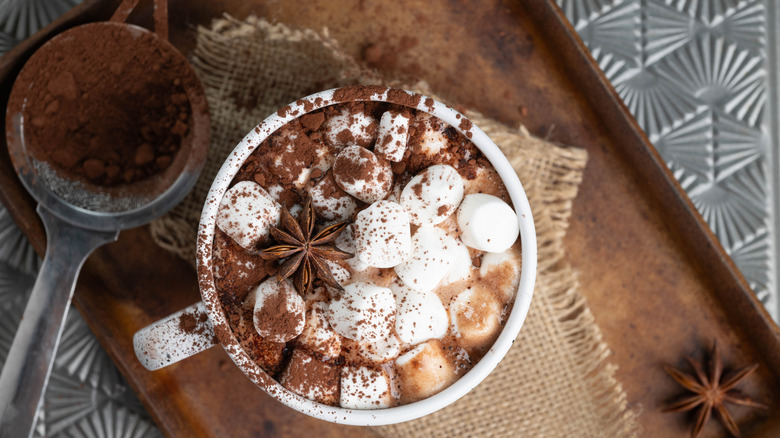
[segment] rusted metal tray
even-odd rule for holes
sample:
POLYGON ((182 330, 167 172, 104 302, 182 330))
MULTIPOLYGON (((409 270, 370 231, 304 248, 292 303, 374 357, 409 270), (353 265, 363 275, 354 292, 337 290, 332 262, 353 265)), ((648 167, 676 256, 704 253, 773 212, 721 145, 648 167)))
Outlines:
MULTIPOLYGON (((740 388, 769 406, 769 410, 732 409, 746 436, 769 437, 780 435, 780 332, 605 78, 553 0, 386 2, 372 0, 344 2, 170 1, 171 40, 186 53, 194 47, 194 25, 206 25, 226 12, 240 18, 252 13, 297 26, 328 30, 346 51, 359 58, 367 46, 379 48, 383 56, 371 58, 380 71, 422 76, 445 98, 510 124, 524 123, 532 133, 588 149, 590 158, 566 240, 570 261, 579 272, 580 285, 613 352, 612 360, 631 404, 642 411, 640 421, 644 436, 687 436, 690 417, 659 412, 680 390, 661 368, 665 364, 683 366, 685 354, 699 355, 718 338, 727 368, 758 361, 760 369, 740 388)), ((131 337, 138 328, 200 299, 191 266, 155 246, 144 228, 123 232, 118 241, 97 251, 86 263, 77 288, 75 304, 164 432, 175 436, 240 436, 317 434, 343 437, 372 435, 369 429, 331 425, 290 411, 253 386, 218 348, 153 374, 144 370, 133 356, 131 337)), ((87 1, 0 59, 0 102, 3 108, 15 74, 34 48, 59 31, 76 24, 108 18, 118 1, 87 1)), ((31 201, 15 178, 5 147, 0 148, 0 198, 40 254, 45 246, 45 237, 31 201)), ((149 1, 130 20, 144 24, 150 21, 149 1)), ((704 429, 707 435, 723 436, 726 432, 713 421, 704 429)))

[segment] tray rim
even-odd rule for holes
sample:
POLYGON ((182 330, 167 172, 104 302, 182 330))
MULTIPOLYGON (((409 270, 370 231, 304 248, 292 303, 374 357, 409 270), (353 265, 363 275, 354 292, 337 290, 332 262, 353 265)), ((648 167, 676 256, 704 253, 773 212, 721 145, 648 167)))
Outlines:
MULTIPOLYGON (((611 127, 619 125, 633 141, 626 145, 625 155, 646 158, 648 166, 640 171, 660 176, 667 183, 653 191, 653 196, 672 202, 675 217, 696 232, 687 234, 696 248, 706 252, 706 259, 720 264, 720 277, 735 288, 728 297, 715 296, 722 308, 725 298, 737 299, 738 308, 725 313, 751 313, 761 323, 739 328, 748 331, 750 339, 763 342, 757 351, 767 363, 773 365, 770 371, 775 377, 780 377, 780 328, 754 294, 744 277, 728 255, 668 168, 658 152, 641 129, 572 26, 554 0, 534 0, 520 6, 509 6, 532 11, 537 19, 554 24, 552 31, 565 35, 567 43, 561 50, 567 53, 560 62, 573 63, 582 68, 578 72, 579 80, 568 78, 574 83, 584 83, 591 86, 593 93, 609 101, 608 108, 602 108, 588 99, 587 106, 597 114, 603 115, 604 124, 611 127)), ((57 32, 83 21, 85 16, 104 16, 115 7, 119 0, 86 0, 0 58, 0 86, 16 74, 21 66, 18 62, 27 56, 46 39, 57 32)), ((0 158, 0 199, 40 256, 45 252, 45 233, 34 210, 35 204, 12 173, 3 172, 5 163, 0 158)), ((5 102, 8 93, 0 87, 0 102, 5 102)), ((155 412, 149 412, 158 424, 163 424, 155 412)), ((780 72, 776 72, 772 79, 780 82, 780 72)), ((780 17, 774 16, 773 21, 780 26, 780 17)), ((128 379, 130 386, 138 393, 138 388, 128 379)), ((5 115, 5 105, 1 105, 0 114, 5 115)), ((120 363, 114 355, 110 354, 114 362, 120 363)), ((74 304, 81 310, 77 299, 74 304)), ((776 55, 780 59, 780 46, 776 55)), ((99 338, 102 345, 107 340, 99 338)), ((780 162, 780 155, 775 159, 780 162)))

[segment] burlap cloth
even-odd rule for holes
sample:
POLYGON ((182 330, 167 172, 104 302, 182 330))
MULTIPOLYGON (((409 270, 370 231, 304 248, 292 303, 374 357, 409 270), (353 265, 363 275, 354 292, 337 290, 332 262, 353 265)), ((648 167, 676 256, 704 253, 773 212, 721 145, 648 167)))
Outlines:
MULTIPOLYGON (((615 366, 607 361, 610 352, 578 287, 576 276, 566 259, 562 241, 567 229, 572 201, 576 195, 587 157, 585 150, 558 146, 531 136, 522 128, 512 129, 467 110, 466 115, 498 144, 512 163, 525 187, 534 215, 538 236, 538 276, 530 311, 517 340, 505 358, 485 381, 456 403, 438 412, 414 421, 375 429, 382 435, 446 437, 461 436, 625 437, 637 435, 637 411, 629 407, 625 393, 614 376, 615 366)), ((247 132, 278 108, 307 94, 334 86, 360 82, 376 83, 378 79, 341 52, 326 30, 319 34, 309 30, 297 30, 252 17, 242 22, 227 17, 214 22, 211 29, 199 28, 193 63, 205 86, 212 117, 212 137, 208 162, 193 192, 171 212, 152 224, 151 231, 158 244, 194 263, 196 232, 203 201, 213 178, 227 155, 247 132)), ((430 96, 432 90, 419 83, 407 86, 430 96)))

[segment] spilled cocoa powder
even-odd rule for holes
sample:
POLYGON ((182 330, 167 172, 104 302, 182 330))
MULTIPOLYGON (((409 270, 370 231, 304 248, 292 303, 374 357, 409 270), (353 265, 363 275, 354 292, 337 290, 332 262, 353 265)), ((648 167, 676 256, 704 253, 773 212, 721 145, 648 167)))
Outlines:
POLYGON ((153 34, 111 23, 100 23, 70 29, 68 44, 44 45, 25 67, 31 71, 31 85, 24 109, 24 118, 29 121, 30 128, 26 130, 29 151, 35 159, 46 163, 61 176, 106 187, 137 182, 162 172, 170 166, 190 129, 191 117, 190 103, 179 78, 186 76, 187 64, 177 60, 153 34))

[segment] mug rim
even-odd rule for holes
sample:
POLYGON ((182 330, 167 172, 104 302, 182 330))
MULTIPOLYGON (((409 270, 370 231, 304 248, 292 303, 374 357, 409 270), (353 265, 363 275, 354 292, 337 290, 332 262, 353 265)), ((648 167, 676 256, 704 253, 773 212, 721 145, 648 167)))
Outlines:
POLYGON ((518 334, 525 320, 531 302, 536 275, 537 259, 536 235, 533 217, 525 191, 514 169, 493 141, 480 129, 458 111, 429 97, 411 91, 381 86, 349 86, 318 92, 297 100, 273 113, 254 128, 240 141, 225 161, 214 179, 206 198, 198 229, 196 261, 199 286, 201 295, 219 342, 234 362, 250 380, 275 399, 299 412, 334 423, 351 425, 374 426, 398 423, 418 418, 444 408, 462 397, 483 381, 505 356, 518 334), (289 391, 259 367, 243 349, 231 329, 217 293, 213 275, 212 254, 218 208, 231 182, 245 161, 267 137, 287 123, 308 113, 330 106, 351 101, 373 101, 397 104, 427 113, 444 121, 470 139, 496 170, 509 194, 519 221, 521 244, 521 266, 520 281, 511 312, 500 334, 488 351, 474 367, 443 391, 419 401, 394 407, 372 410, 350 409, 321 404, 289 391))

